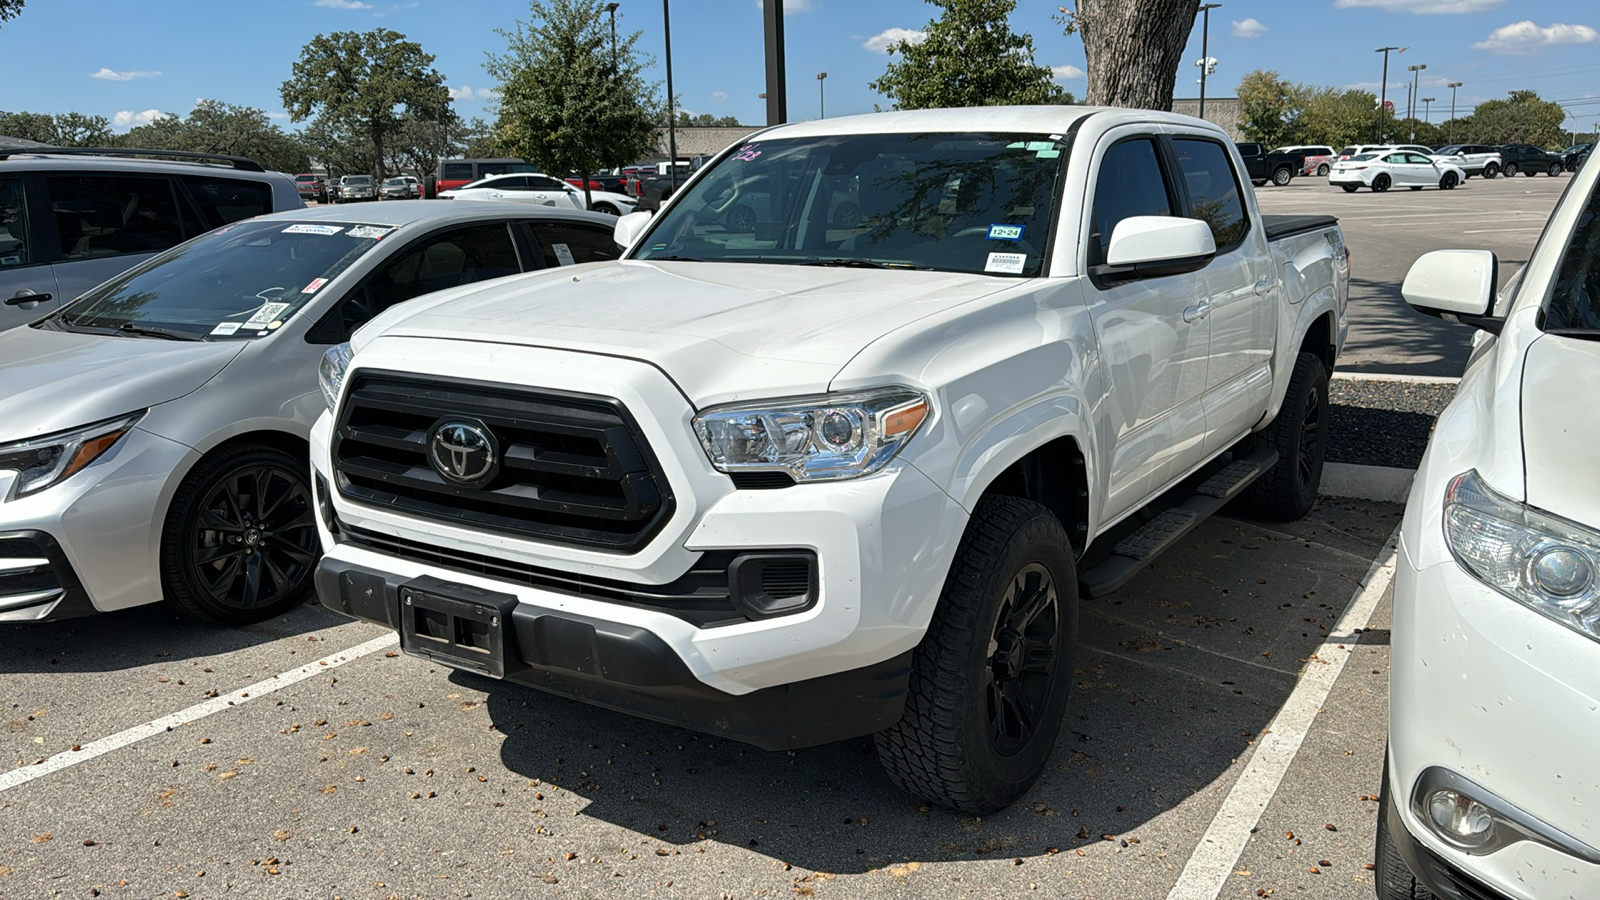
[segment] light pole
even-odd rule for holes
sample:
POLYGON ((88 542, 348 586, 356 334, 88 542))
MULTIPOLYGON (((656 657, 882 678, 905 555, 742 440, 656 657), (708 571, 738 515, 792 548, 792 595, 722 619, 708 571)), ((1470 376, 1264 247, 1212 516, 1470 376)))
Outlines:
POLYGON ((604 9, 609 14, 610 20, 611 44, 611 50, 613 69, 617 67, 617 52, 616 33, 615 14, 620 5, 618 2, 609 2, 604 9))
POLYGON ((1206 78, 1211 65, 1208 50, 1209 10, 1222 6, 1218 3, 1205 3, 1199 7, 1203 20, 1202 45, 1202 59, 1197 63, 1201 69, 1199 108, 1199 118, 1204 119, 1206 78))
POLYGON ((1452 91, 1449 141, 1453 143, 1455 140, 1456 116, 1456 90, 1464 83, 1458 82, 1446 84, 1452 91))
POLYGON ((1413 84, 1408 100, 1408 117, 1411 121, 1410 141, 1415 143, 1414 112, 1414 107, 1419 83, 1420 71, 1427 68, 1426 64, 1420 64, 1407 67, 1409 71, 1413 73, 1413 84))
POLYGON ((825 119, 825 80, 828 76, 828 72, 819 72, 816 77, 819 83, 819 118, 825 119))
POLYGON ((1432 97, 1427 97, 1420 100, 1424 103, 1425 111, 1425 115, 1424 122, 1431 125, 1431 103, 1436 99, 1432 97))
POLYGON ((1406 48, 1395 47, 1378 48, 1375 52, 1384 53, 1383 72, 1382 80, 1380 84, 1380 102, 1378 106, 1378 128, 1375 140, 1378 144, 1383 144, 1383 127, 1387 112, 1386 108, 1387 104, 1386 97, 1388 54, 1392 51, 1404 52, 1406 48))
POLYGON ((675 193, 676 181, 675 106, 672 83, 672 68, 670 38, 670 0, 663 0, 666 85, 668 97, 668 110, 669 158, 668 162, 670 187, 675 193))

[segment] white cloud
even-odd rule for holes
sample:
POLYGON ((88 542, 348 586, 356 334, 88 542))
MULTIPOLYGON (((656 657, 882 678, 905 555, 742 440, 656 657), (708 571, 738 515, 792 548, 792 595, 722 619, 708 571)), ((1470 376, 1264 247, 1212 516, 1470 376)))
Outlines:
POLYGON ((866 49, 873 52, 887 52, 890 47, 902 41, 907 41, 913 44, 919 44, 926 40, 927 36, 925 32, 909 29, 894 27, 885 30, 867 39, 862 45, 866 49))
POLYGON ((127 110, 119 110, 112 116, 112 124, 117 127, 131 127, 147 125, 153 121, 167 115, 158 109, 153 108, 138 112, 127 110))
POLYGON ((1462 14, 1480 12, 1501 6, 1506 0, 1335 0, 1334 8, 1373 8, 1391 12, 1402 12, 1416 14, 1462 14))
POLYGON ((1249 39, 1258 38, 1270 29, 1253 17, 1244 19, 1231 22, 1231 32, 1234 37, 1249 39))
POLYGON ((1086 71, 1071 64, 1051 67, 1053 80, 1068 80, 1086 77, 1086 71))
POLYGON ((1600 33, 1590 26, 1557 23, 1541 28, 1529 19, 1494 29, 1485 41, 1473 44, 1474 49, 1504 54, 1523 55, 1536 53, 1547 48, 1566 45, 1592 44, 1600 39, 1600 33))
POLYGON ((333 9, 352 10, 371 9, 373 5, 356 0, 315 0, 315 5, 320 7, 333 9))
POLYGON ((88 76, 97 79, 115 81, 127 81, 144 78, 159 77, 163 73, 159 70, 149 71, 117 71, 104 67, 88 76))
POLYGON ((265 115, 271 120, 289 120, 293 117, 286 112, 269 112, 265 115))
POLYGON ((475 88, 465 85, 447 88, 452 99, 458 101, 477 100, 486 100, 498 98, 501 93, 491 88, 475 88))
POLYGON ((722 91, 714 91, 711 95, 711 100, 714 102, 722 102, 727 100, 729 95, 726 91, 722 91))

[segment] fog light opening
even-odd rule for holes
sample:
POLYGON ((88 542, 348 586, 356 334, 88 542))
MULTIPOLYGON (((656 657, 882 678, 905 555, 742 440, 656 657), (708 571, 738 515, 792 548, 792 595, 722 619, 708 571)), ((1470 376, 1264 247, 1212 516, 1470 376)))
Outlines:
POLYGON ((1435 832, 1448 841, 1466 847, 1476 847, 1485 844, 1493 837, 1495 825, 1493 814, 1488 808, 1465 794, 1452 789, 1439 789, 1429 794, 1426 803, 1429 823, 1435 832))

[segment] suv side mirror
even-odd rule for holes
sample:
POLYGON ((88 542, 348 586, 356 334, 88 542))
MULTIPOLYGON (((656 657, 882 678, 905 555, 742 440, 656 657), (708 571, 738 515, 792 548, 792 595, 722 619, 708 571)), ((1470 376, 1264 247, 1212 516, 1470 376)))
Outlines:
POLYGON ((1201 220, 1167 216, 1134 216, 1123 219, 1115 226, 1106 249, 1106 266, 1097 267, 1096 275, 1111 278, 1142 278, 1166 276, 1195 271, 1205 267, 1216 255, 1216 246, 1210 226, 1201 220))
POLYGON ((1497 280, 1498 260, 1494 253, 1484 250, 1440 250, 1424 254, 1411 267, 1400 291, 1408 304, 1421 313, 1465 324, 1498 334, 1505 318, 1492 316, 1497 280))
POLYGON ((643 232, 648 225, 652 217, 650 212, 633 212, 619 217, 614 227, 614 240, 617 245, 626 249, 631 247, 634 242, 643 232))

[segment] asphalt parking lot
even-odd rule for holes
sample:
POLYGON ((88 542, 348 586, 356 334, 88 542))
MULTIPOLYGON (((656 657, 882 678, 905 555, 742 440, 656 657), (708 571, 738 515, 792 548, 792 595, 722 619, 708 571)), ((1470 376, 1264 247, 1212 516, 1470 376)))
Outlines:
MULTIPOLYGON (((0 628, 0 897, 548 897, 1039 896, 1082 898, 1371 897, 1373 832, 1385 734, 1391 540, 1402 510, 1398 505, 1324 498, 1308 518, 1284 527, 1220 515, 1112 598, 1083 603, 1072 710, 1046 778, 1012 810, 980 819, 930 809, 896 790, 879 771, 869 739, 776 754, 442 669, 398 653, 386 633, 311 605, 251 629, 215 630, 150 607, 74 621, 0 628)), ((1257 192, 1265 212, 1331 212, 1344 222, 1357 273, 1349 367, 1362 372, 1459 375, 1471 332, 1410 313, 1397 286, 1416 254, 1449 246, 1487 247, 1501 254, 1504 278, 1522 263, 1567 177, 1469 180, 1457 191, 1347 195, 1311 178, 1257 192)), ((1401 412, 1427 419, 1440 401, 1429 393, 1401 412)))

